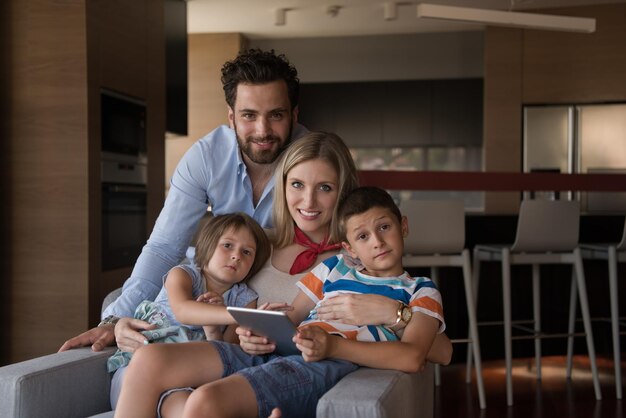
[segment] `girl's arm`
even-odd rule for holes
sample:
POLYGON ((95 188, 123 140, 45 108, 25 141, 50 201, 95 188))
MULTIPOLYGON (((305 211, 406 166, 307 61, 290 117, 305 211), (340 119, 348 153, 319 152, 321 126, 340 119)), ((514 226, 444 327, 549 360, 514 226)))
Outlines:
POLYGON ((179 268, 175 268, 170 271, 164 284, 168 293, 169 302, 175 317, 181 323, 189 325, 228 325, 236 323, 232 317, 227 311, 225 306, 214 305, 198 302, 192 298, 192 281, 190 276, 183 270, 179 268))
POLYGON ((351 340, 328 334, 320 328, 314 326, 301 329, 295 340, 306 361, 315 361, 330 357, 348 360, 360 365, 375 368, 393 369, 408 372, 417 372, 423 370, 426 360, 439 359, 441 363, 446 364, 450 361, 451 351, 451 345, 446 344, 447 337, 440 338, 434 346, 443 353, 431 353, 431 349, 436 338, 440 322, 436 319, 416 311, 405 330, 401 341, 385 342, 363 342, 351 340))

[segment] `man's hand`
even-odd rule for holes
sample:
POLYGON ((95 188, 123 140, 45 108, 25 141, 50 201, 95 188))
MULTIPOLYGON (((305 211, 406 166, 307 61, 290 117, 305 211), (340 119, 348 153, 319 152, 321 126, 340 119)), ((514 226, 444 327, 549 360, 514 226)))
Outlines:
POLYGON ((320 327, 312 325, 301 328, 293 338, 293 340, 297 347, 302 353, 304 360, 308 362, 323 360, 331 356, 332 350, 333 352, 336 337, 329 334, 320 327))
POLYGON ((94 352, 102 351, 105 347, 114 345, 115 340, 114 327, 112 324, 93 328, 79 335, 68 340, 60 347, 59 352, 61 352, 80 347, 90 346, 94 352))
POLYGON ((250 329, 240 326, 235 329, 235 331, 239 338, 241 348, 247 353, 251 355, 262 355, 270 353, 274 351, 276 347, 265 337, 254 335, 250 329))
POLYGON ((115 326, 115 338, 118 348, 124 351, 133 353, 136 349, 148 343, 146 337, 138 331, 155 329, 156 325, 138 319, 128 318, 121 318, 115 326))

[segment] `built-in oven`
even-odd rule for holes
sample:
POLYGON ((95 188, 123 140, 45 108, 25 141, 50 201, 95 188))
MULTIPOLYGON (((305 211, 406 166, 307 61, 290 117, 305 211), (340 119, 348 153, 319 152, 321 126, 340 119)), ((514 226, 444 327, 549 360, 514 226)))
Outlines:
POLYGON ((110 270, 134 265, 147 238, 146 214, 147 200, 147 189, 145 185, 110 183, 102 183, 102 271, 110 270))
POLYGON ((102 199, 101 250, 102 272, 134 265, 147 239, 147 169, 148 165, 146 145, 146 104, 138 99, 108 90, 102 90, 101 95, 102 128, 101 133, 102 142, 101 153, 101 185, 102 199))

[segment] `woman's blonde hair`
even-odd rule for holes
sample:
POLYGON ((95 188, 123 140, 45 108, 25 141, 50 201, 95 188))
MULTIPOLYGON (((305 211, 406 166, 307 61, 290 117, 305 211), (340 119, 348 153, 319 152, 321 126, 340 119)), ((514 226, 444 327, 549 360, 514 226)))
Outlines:
POLYGON ((262 227, 252 218, 247 214, 238 212, 238 213, 219 215, 209 218, 201 227, 198 233, 196 244, 195 257, 195 262, 200 269, 207 265, 213 255, 220 239, 227 231, 232 230, 237 231, 241 228, 245 228, 250 232, 254 239, 256 245, 255 258, 250 270, 244 279, 247 280, 259 271, 269 257, 271 252, 270 242, 262 227))
POLYGON ((273 221, 275 230, 274 245, 278 248, 282 248, 292 243, 294 238, 294 222, 289 212, 286 199, 286 178, 291 169, 302 162, 319 159, 328 163, 336 170, 338 178, 338 193, 329 230, 329 243, 339 242, 340 236, 337 214, 339 203, 348 193, 358 186, 358 180, 356 168, 349 150, 340 137, 333 133, 321 132, 310 132, 292 143, 282 155, 275 170, 275 180, 273 214, 273 221))

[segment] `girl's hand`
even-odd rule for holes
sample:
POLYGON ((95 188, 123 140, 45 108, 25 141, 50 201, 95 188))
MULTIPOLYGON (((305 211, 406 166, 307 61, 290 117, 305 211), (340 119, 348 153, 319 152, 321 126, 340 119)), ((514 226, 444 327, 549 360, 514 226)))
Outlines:
POLYGON ((291 311, 295 308, 287 303, 283 302, 266 302, 259 306, 257 309, 261 310, 282 311, 286 312, 287 311, 291 311))
POLYGON ((309 326, 299 329, 297 334, 292 338, 297 347, 302 353, 304 360, 308 362, 319 361, 331 357, 331 354, 334 349, 336 337, 329 334, 321 328, 317 326, 309 326))
POLYGON ((240 326, 235 329, 235 331, 239 338, 241 348, 247 353, 251 355, 262 355, 270 353, 275 350, 275 345, 273 344, 265 337, 254 335, 250 329, 240 326))
POLYGON ((196 300, 198 302, 199 302, 218 305, 224 305, 224 301, 222 295, 216 292, 210 291, 205 293, 198 296, 196 300))
POLYGON ((397 317, 398 302, 385 296, 370 294, 343 294, 332 297, 322 303, 317 308, 317 318, 324 320, 333 320, 352 325, 370 324, 371 325, 382 325, 395 324, 397 317))

